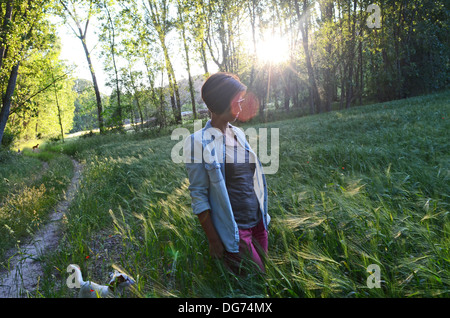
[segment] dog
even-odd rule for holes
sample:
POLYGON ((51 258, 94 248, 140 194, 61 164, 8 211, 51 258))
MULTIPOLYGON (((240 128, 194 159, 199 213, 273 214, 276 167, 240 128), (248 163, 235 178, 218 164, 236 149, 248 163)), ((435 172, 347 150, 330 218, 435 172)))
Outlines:
POLYGON ((75 270, 75 278, 77 283, 79 283, 80 289, 78 296, 78 298, 99 298, 114 297, 116 292, 120 293, 126 288, 134 284, 135 282, 134 280, 123 273, 121 273, 116 270, 110 276, 110 280, 108 285, 100 285, 93 282, 87 281, 83 281, 82 274, 80 268, 76 265, 70 264, 67 269, 68 271, 71 269, 75 270))
POLYGON ((39 148, 39 144, 38 144, 34 146, 33 145, 32 150, 33 152, 37 149, 39 148))

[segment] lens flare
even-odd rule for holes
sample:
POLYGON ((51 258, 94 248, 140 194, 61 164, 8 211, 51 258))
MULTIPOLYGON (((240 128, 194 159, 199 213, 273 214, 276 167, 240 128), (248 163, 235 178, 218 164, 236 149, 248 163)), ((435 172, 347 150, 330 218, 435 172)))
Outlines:
POLYGON ((238 116, 238 120, 242 122, 245 122, 250 120, 254 117, 255 117, 258 112, 259 106, 259 100, 253 93, 249 92, 243 97, 244 100, 240 103, 241 109, 238 116))

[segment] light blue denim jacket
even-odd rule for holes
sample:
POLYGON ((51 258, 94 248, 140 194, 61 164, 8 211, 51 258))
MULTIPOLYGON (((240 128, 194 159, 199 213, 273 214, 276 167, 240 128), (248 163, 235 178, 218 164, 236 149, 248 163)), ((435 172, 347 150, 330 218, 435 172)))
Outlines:
MULTIPOLYGON (((184 157, 190 183, 189 188, 192 201, 193 214, 199 214, 209 209, 211 213, 212 222, 227 251, 233 253, 239 253, 239 234, 238 227, 235 221, 226 186, 225 179, 225 139, 222 133, 219 129, 212 127, 209 120, 203 129, 198 131, 186 138, 184 145, 184 157)), ((249 151, 250 159, 257 163, 253 180, 255 193, 258 199, 263 222, 266 230, 270 221, 270 217, 268 213, 268 204, 267 187, 262 165, 248 143, 244 133, 241 129, 230 124, 228 127, 232 129, 238 140, 245 149, 249 151)))

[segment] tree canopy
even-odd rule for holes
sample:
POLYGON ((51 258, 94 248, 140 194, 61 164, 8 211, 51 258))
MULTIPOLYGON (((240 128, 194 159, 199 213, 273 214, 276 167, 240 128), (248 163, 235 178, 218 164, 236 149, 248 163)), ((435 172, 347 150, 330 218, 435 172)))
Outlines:
POLYGON ((263 120, 276 113, 287 112, 304 115, 346 108, 374 101, 387 101, 449 88, 449 4, 445 1, 418 0, 414 1, 316 0, 67 0, 52 1, 10 0, 0 2, 0 85, 2 92, 0 120, 0 141, 5 134, 28 138, 39 136, 61 136, 70 131, 98 128, 103 132, 110 127, 120 128, 127 122, 162 126, 183 121, 183 114, 191 111, 194 119, 204 108, 199 93, 202 81, 212 72, 220 71, 236 73, 259 102, 259 116, 263 120), (71 66, 61 61, 59 56, 61 39, 57 38, 55 17, 75 34, 84 50, 86 63, 91 71, 92 82, 78 80, 71 66), (108 73, 108 85, 113 90, 109 97, 101 94, 94 69, 108 73), (91 52, 87 48, 87 35, 93 19, 99 21, 95 29, 100 42, 91 52), (102 65, 93 65, 92 54, 98 56, 102 65))

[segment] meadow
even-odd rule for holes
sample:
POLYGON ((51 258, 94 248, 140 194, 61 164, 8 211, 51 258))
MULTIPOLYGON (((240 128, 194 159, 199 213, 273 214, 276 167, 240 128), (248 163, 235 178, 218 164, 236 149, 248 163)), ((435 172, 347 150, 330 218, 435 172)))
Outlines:
MULTIPOLYGON (((450 144, 449 140, 450 90, 439 93, 310 116, 263 123, 239 124, 244 127, 280 128, 280 165, 277 174, 267 175, 270 214, 269 247, 265 275, 236 276, 225 270, 221 263, 210 258, 207 239, 191 209, 187 175, 184 165, 171 162, 171 150, 177 141, 171 141, 169 130, 165 136, 155 137, 145 133, 99 136, 69 140, 64 143, 47 143, 42 150, 65 158, 71 156, 85 165, 78 194, 65 217, 60 247, 49 255, 36 297, 73 297, 77 292, 66 287, 68 264, 79 264, 86 279, 106 283, 108 273, 114 268, 121 268, 138 282, 128 296, 135 297, 448 297, 450 293, 450 221, 449 210, 450 144), (380 288, 368 288, 369 268, 373 263, 380 268, 380 288)), ((39 166, 34 160, 23 164, 32 167, 39 166)), ((192 123, 186 126, 193 133, 192 123)))
MULTIPOLYGON (((46 151, 34 152, 27 148, 19 155, 4 151, 0 152, 0 260, 10 256, 6 253, 13 247, 28 239, 46 222, 49 214, 54 206, 61 200, 73 174, 73 167, 71 159, 66 155, 46 151)), ((0 264, 7 267, 4 263, 0 264)))

